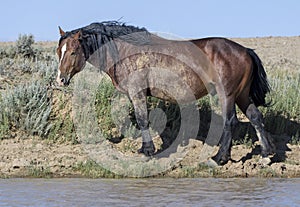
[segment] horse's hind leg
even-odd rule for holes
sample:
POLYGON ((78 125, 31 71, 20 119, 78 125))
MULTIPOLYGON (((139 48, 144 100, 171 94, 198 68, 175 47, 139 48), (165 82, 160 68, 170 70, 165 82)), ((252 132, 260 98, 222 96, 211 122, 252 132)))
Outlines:
POLYGON ((222 135, 219 144, 220 147, 217 154, 212 158, 217 164, 221 164, 222 165, 227 163, 231 157, 232 136, 232 132, 235 126, 238 122, 236 115, 235 104, 235 100, 231 97, 220 97, 220 98, 222 102, 222 111, 224 122, 224 126, 222 135))
POLYGON ((244 97, 240 96, 238 99, 237 103, 239 107, 247 117, 250 121, 252 125, 255 129, 261 145, 261 153, 262 157, 266 157, 269 155, 273 154, 275 151, 275 146, 270 136, 269 137, 266 131, 265 132, 263 121, 263 117, 261 113, 256 106, 252 103, 251 102, 248 97, 244 97))
POLYGON ((275 150, 275 147, 271 139, 268 135, 264 128, 263 119, 263 117, 261 113, 254 104, 250 104, 247 109, 246 111, 246 115, 255 129, 258 137, 261 144, 261 153, 262 157, 266 157, 269 155, 273 154, 275 150))
POLYGON ((143 153, 147 156, 151 156, 155 153, 155 148, 149 131, 148 120, 147 101, 145 92, 141 92, 130 98, 133 104, 135 112, 136 119, 142 133, 142 137, 143 141, 142 146, 138 151, 139 153, 143 153))

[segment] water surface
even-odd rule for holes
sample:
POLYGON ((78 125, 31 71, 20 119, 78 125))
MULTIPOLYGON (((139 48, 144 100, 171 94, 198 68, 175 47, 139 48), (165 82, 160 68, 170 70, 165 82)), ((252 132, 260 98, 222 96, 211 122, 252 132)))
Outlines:
POLYGON ((211 178, 207 179, 200 178, 198 179, 4 179, 0 180, 0 206, 256 206, 300 206, 300 179, 261 179, 257 178, 249 179, 217 179, 211 178))

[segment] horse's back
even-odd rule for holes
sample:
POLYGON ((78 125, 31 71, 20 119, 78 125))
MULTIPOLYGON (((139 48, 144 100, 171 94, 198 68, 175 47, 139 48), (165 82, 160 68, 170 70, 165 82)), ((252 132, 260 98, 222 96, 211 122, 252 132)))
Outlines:
POLYGON ((251 84, 252 66, 252 62, 251 58, 248 53, 247 48, 231 40, 224 38, 212 37, 214 38, 207 38, 192 40, 192 42, 200 48, 207 56, 213 65, 219 80, 221 80, 222 87, 224 88, 226 95, 236 94, 234 95, 237 96, 246 88, 251 84))
POLYGON ((191 42, 192 42, 200 48, 206 55, 210 57, 211 60, 213 60, 213 56, 222 54, 223 55, 228 55, 239 57, 246 54, 248 49, 234 41, 233 41, 226 38, 218 37, 208 37, 210 38, 206 38, 191 40, 191 42))

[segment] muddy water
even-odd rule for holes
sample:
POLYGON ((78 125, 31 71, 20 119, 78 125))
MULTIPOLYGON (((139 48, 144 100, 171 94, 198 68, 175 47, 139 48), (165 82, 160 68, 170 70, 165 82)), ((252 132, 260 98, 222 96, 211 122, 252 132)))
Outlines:
POLYGON ((300 179, 260 179, 256 178, 254 179, 116 179, 112 180, 108 179, 4 179, 0 180, 0 206, 256 206, 300 206, 300 179))

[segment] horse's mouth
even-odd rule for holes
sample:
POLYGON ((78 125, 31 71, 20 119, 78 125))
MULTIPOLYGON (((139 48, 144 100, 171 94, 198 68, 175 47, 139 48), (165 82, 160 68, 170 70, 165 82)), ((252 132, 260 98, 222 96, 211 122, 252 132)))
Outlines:
POLYGON ((66 81, 68 82, 63 83, 63 86, 69 86, 70 82, 71 81, 66 81))
POLYGON ((68 86, 70 83, 71 78, 69 77, 57 77, 56 82, 57 82, 59 86, 68 86))

